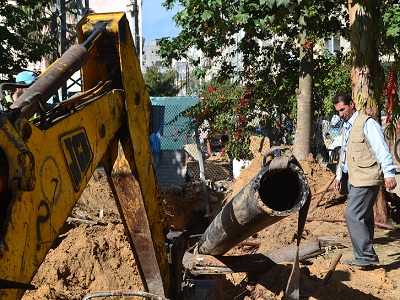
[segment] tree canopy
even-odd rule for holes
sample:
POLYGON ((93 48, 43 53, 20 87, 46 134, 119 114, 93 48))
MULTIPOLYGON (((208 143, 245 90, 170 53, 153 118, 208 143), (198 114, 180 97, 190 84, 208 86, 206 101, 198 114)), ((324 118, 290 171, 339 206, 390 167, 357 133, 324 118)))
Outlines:
POLYGON ((176 71, 171 70, 164 72, 160 72, 158 68, 154 67, 148 67, 144 76, 144 80, 148 91, 150 96, 154 96, 165 97, 170 96, 170 97, 178 95, 179 89, 175 87, 174 82, 176 78, 176 71))
MULTIPOLYGON (((218 70, 212 83, 205 86, 199 95, 204 99, 208 99, 208 87, 213 86, 215 91, 225 91, 225 86, 234 83, 246 87, 247 92, 243 92, 235 103, 228 107, 226 102, 219 101, 219 107, 213 98, 212 105, 201 101, 198 108, 194 113, 208 108, 207 118, 217 117, 221 112, 235 111, 230 120, 238 120, 238 112, 241 111, 246 120, 242 125, 243 130, 255 130, 252 124, 255 112, 270 112, 273 108, 275 115, 295 113, 298 108, 296 98, 299 91, 299 78, 304 75, 300 71, 300 50, 310 49, 314 59, 312 69, 312 113, 315 117, 333 112, 331 101, 333 95, 340 91, 351 92, 350 67, 355 50, 341 49, 330 54, 323 45, 324 40, 337 36, 349 40, 350 26, 348 7, 352 1, 311 0, 295 1, 273 0, 212 0, 204 1, 166 0, 163 4, 167 9, 178 5, 182 9, 173 18, 182 31, 176 38, 165 37, 159 41, 161 56, 167 61, 184 58, 191 60, 191 64, 197 68, 196 74, 203 75, 212 68, 218 70), (192 59, 186 52, 191 47, 201 51, 203 58, 192 59), (246 105, 247 111, 243 112, 240 101, 241 97, 250 97, 246 105), (300 41, 300 32, 306 32, 304 40, 300 41), (303 21, 299 22, 301 16, 303 21)), ((368 9, 378 10, 373 12, 368 11, 368 16, 375 18, 375 37, 380 58, 398 59, 398 47, 400 40, 400 11, 396 1, 360 2, 368 9)), ((382 88, 386 83, 383 71, 388 75, 390 68, 386 63, 386 69, 377 70, 378 76, 374 83, 376 89, 378 105, 388 99, 382 97, 382 88)), ((394 121, 400 119, 400 113, 396 114, 396 103, 392 102, 391 116, 394 121)), ((235 126, 234 121, 226 126, 235 126)), ((230 94, 217 97, 221 99, 230 94)), ((380 66, 385 66, 383 60, 380 66)))
POLYGON ((2 41, 0 48, 0 73, 9 75, 27 67, 28 62, 33 62, 40 61, 45 54, 51 53, 56 41, 55 37, 52 37, 47 30, 51 22, 50 8, 51 2, 43 0, 21 0, 16 3, 5 0, 0 0, 0 34, 2 41), (46 14, 46 7, 48 9, 46 14))
MULTIPOLYGON (((311 53, 318 54, 314 68, 319 71, 314 80, 314 101, 318 104, 330 102, 333 94, 345 88, 350 89, 350 76, 343 71, 346 67, 346 56, 329 53, 324 45, 324 39, 339 34, 344 37, 348 37, 348 22, 343 17, 346 1, 303 1, 299 4, 291 1, 226 0, 194 1, 168 0, 163 3, 168 8, 179 4, 183 8, 173 19, 183 30, 175 39, 163 38, 158 42, 161 47, 160 54, 168 61, 181 58, 188 58, 186 50, 193 47, 201 51, 212 64, 202 64, 202 59, 192 60, 191 63, 205 72, 210 67, 219 69, 212 84, 216 91, 223 91, 225 86, 234 83, 246 87, 235 102, 220 101, 218 109, 214 98, 213 104, 214 110, 209 110, 207 118, 220 115, 220 111, 233 112, 230 117, 232 121, 225 126, 232 127, 238 126, 243 134, 243 146, 246 146, 249 134, 253 134, 257 128, 254 124, 254 120, 259 120, 260 125, 270 127, 280 115, 296 114, 297 106, 296 98, 298 89, 300 64, 299 55, 300 48, 311 49, 311 53), (299 34, 302 28, 298 21, 301 16, 305 16, 304 20, 308 30, 304 44, 300 42, 299 34), (242 98, 247 100, 244 108, 242 98), (241 120, 239 126, 236 120, 241 120), (340 78, 333 78, 339 74, 340 78)), ((319 115, 328 104, 315 106, 314 114, 319 115)), ((206 102, 200 101, 198 111, 208 108, 206 102)), ((200 96, 207 99, 207 87, 200 96)), ((210 122, 211 126, 218 123, 210 122)), ((224 98, 223 94, 218 98, 224 98)), ((232 131, 226 127, 226 131, 232 131)))

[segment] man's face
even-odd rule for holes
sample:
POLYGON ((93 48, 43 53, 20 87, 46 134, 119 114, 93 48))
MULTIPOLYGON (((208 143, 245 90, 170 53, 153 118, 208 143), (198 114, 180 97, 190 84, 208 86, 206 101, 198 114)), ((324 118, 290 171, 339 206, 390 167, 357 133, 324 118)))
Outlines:
POLYGON ((17 91, 17 98, 21 96, 27 89, 28 88, 17 88, 16 93, 17 91))
POLYGON ((12 96, 12 97, 14 101, 20 97, 28 88, 17 88, 15 92, 12 96))
POLYGON ((340 102, 334 105, 335 109, 338 113, 341 118, 346 122, 351 118, 355 111, 355 104, 352 100, 349 104, 350 105, 347 105, 342 102, 340 102))

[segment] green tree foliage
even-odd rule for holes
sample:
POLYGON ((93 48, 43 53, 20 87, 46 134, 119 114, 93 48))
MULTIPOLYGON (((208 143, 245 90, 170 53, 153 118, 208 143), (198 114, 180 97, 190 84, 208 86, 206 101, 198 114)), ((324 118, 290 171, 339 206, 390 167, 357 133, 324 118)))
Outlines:
POLYGON ((43 55, 50 53, 56 40, 45 31, 51 22, 51 15, 46 12, 46 8, 50 8, 51 2, 42 0, 29 0, 13 2, 5 0, 0 0, 0 36, 2 40, 0 48, 0 73, 5 74, 11 74, 13 70, 17 71, 23 68, 27 67, 28 62, 33 62, 40 61, 43 55))
POLYGON ((177 95, 179 91, 179 88, 176 88, 174 83, 176 78, 176 72, 172 70, 165 72, 160 72, 158 68, 154 67, 147 68, 144 76, 144 80, 150 96, 167 97, 172 97, 177 95))
MULTIPOLYGON (((389 8, 385 14, 384 15, 383 21, 387 24, 387 27, 386 36, 392 39, 394 44, 399 45, 400 45, 400 6, 395 6, 390 8, 389 8)), ((399 54, 398 49, 396 52, 397 56, 399 54)))
MULTIPOLYGON (((184 30, 174 39, 164 38, 158 42, 161 47, 159 54, 167 61, 187 57, 186 51, 191 47, 201 50, 205 57, 211 60, 213 69, 217 66, 219 71, 212 86, 221 91, 232 81, 251 89, 245 111, 240 107, 242 94, 238 95, 239 99, 232 103, 234 110, 243 112, 243 118, 234 118, 225 126, 237 127, 238 121, 245 119, 249 124, 254 121, 254 111, 259 111, 264 114, 276 118, 282 114, 294 114, 297 106, 296 98, 299 81, 299 54, 300 45, 299 40, 300 26, 298 22, 301 12, 305 17, 305 23, 308 27, 306 41, 302 47, 311 47, 315 54, 319 53, 316 46, 319 41, 337 34, 348 38, 348 24, 345 15, 346 1, 298 1, 220 0, 196 1, 168 0, 163 3, 166 8, 171 8, 175 5, 182 5, 182 10, 174 17, 175 23, 184 30)), ((317 70, 322 70, 325 76, 316 76, 318 89, 314 96, 314 104, 327 102, 333 91, 325 91, 325 87, 345 88, 350 89, 349 75, 339 70, 346 68, 342 58, 323 54, 314 61, 317 70), (344 75, 340 85, 333 76, 344 75), (336 69, 334 73, 327 72, 336 69)), ((249 136, 254 133, 255 126, 241 126, 247 130, 243 135, 249 136)), ((207 115, 209 119, 220 114, 221 108, 211 110, 207 115)), ((207 104, 203 100, 199 104, 199 110, 207 108, 207 104)), ((199 59, 191 62, 199 67, 203 67, 199 59)), ((204 91, 199 95, 204 99, 209 99, 204 91)), ((317 109, 322 110, 325 106, 319 105, 317 109)), ((271 122, 264 124, 259 125, 271 126, 271 122)))
POLYGON ((320 116, 336 114, 331 101, 336 93, 345 91, 349 92, 351 88, 350 67, 351 69, 350 53, 344 54, 340 52, 334 54, 327 52, 323 52, 314 62, 314 107, 313 112, 315 116, 320 116))
MULTIPOLYGON (((347 3, 343 1, 301 1, 301 6, 292 1, 226 0, 193 1, 175 0, 168 0, 163 3, 167 8, 171 8, 175 5, 180 5, 184 8, 174 17, 175 22, 184 30, 174 39, 164 38, 159 41, 160 49, 159 54, 168 62, 182 57, 187 58, 186 50, 192 47, 201 50, 206 58, 213 59, 213 65, 222 64, 218 75, 227 78, 240 75, 242 79, 250 69, 255 73, 262 72, 272 76, 281 65, 285 64, 289 60, 298 60, 298 43, 299 27, 297 23, 301 10, 308 12, 307 23, 310 28, 308 40, 314 43, 319 39, 331 36, 340 32, 344 37, 348 36, 348 28, 340 20, 343 15, 343 6, 347 3), (241 71, 234 68, 239 57, 243 61, 243 74, 237 74, 241 71)), ((192 63, 199 63, 198 59, 192 63)))

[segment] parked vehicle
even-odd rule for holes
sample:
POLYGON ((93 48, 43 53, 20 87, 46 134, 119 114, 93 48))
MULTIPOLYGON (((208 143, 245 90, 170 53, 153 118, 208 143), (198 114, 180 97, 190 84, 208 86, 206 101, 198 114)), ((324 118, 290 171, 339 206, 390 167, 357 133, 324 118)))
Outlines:
POLYGON ((343 126, 344 121, 336 115, 332 117, 332 118, 327 129, 326 130, 324 138, 325 142, 329 155, 329 161, 332 162, 337 162, 339 158, 340 154, 340 150, 342 141, 342 137, 341 134, 343 126))

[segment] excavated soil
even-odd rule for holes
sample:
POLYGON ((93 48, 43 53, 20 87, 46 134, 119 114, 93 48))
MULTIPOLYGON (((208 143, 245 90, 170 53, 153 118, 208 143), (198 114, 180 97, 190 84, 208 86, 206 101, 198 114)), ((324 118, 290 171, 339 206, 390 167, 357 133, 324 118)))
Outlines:
MULTIPOLYGON (((73 210, 71 218, 96 221, 96 224, 84 224, 71 220, 67 222, 65 228, 42 264, 32 282, 38 289, 25 292, 23 300, 56 299, 81 299, 86 295, 97 292, 118 291, 144 291, 138 272, 119 214, 106 178, 101 172, 96 172, 73 210)), ((346 202, 346 197, 338 195, 329 185, 334 175, 328 168, 324 168, 310 157, 300 163, 307 176, 312 195, 308 218, 302 237, 302 244, 315 238, 333 241, 339 246, 326 246, 320 255, 301 261, 300 268, 300 293, 303 299, 333 299, 354 300, 377 299, 393 300, 400 299, 400 243, 399 239, 400 231, 394 222, 394 229, 376 228, 375 248, 380 258, 380 264, 374 268, 362 269, 346 266, 341 262, 345 259, 352 259, 352 249, 345 223, 343 221, 346 202), (340 262, 333 269, 333 262, 340 255, 340 262)), ((214 276, 222 288, 226 299, 282 299, 292 267, 292 262, 284 262, 276 265, 264 273, 257 275, 238 273, 214 276)), ((161 192, 171 230, 182 230, 186 229, 192 234, 202 233, 204 229, 204 215, 205 205, 201 187, 197 184, 191 183, 184 187, 171 187, 161 192)), ((291 245, 296 244, 297 214, 285 218, 259 232, 229 251, 226 255, 265 253, 291 245)), ((260 170, 260 157, 256 157, 250 166, 244 170, 235 182, 223 181, 216 183, 216 191, 209 190, 211 206, 214 215, 234 195, 260 170)), ((397 214, 397 195, 389 195, 389 211, 394 220, 397 214)), ((126 296, 112 299, 139 299, 126 296)))

